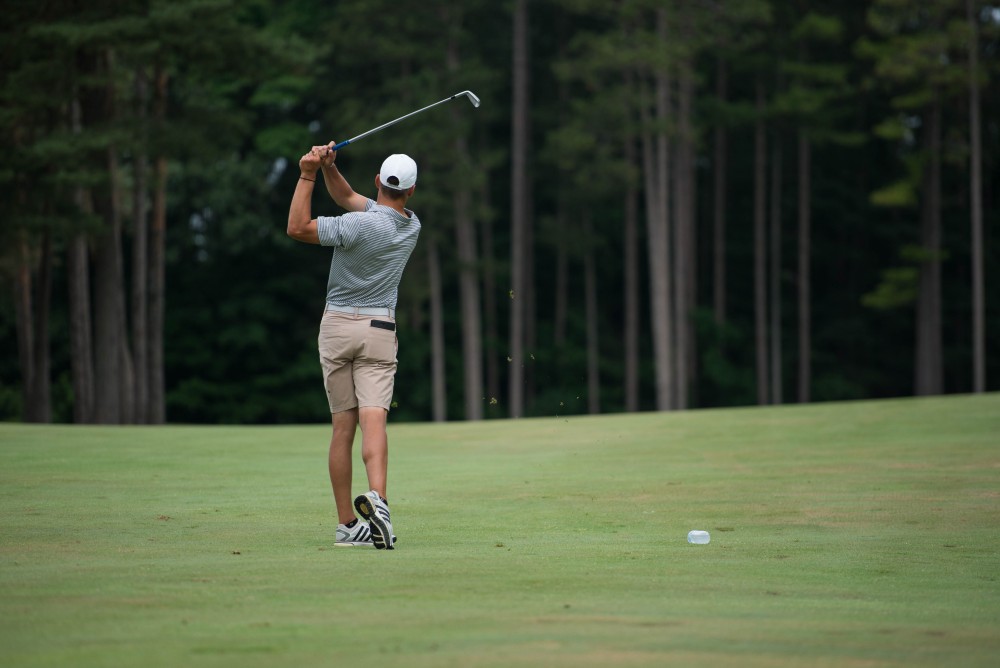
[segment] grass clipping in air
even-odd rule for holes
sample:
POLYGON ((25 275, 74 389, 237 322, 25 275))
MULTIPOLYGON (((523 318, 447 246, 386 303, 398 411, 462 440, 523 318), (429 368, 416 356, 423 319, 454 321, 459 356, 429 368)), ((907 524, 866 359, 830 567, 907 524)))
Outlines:
MULTIPOLYGON (((457 666, 720 665, 763 666, 837 666, 994 665, 1000 648, 1000 397, 992 395, 838 404, 390 427, 390 497, 398 549, 333 548, 335 520, 326 471, 327 427, 162 427, 136 428, 0 426, 0 666, 320 666, 341 665, 457 666), (691 528, 711 531, 710 545, 689 545, 685 536, 691 528)), ((354 493, 365 492, 359 456, 354 493)))

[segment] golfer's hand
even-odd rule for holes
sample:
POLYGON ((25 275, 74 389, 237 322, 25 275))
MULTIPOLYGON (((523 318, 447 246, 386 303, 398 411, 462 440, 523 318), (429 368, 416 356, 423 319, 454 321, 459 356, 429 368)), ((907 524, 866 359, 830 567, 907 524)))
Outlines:
POLYGON ((337 152, 330 148, 335 145, 333 141, 330 144, 326 145, 315 146, 311 149, 316 152, 321 158, 321 168, 328 168, 333 166, 336 158, 337 152))
POLYGON ((311 176, 315 176, 316 172, 322 167, 322 159, 320 150, 317 150, 323 147, 314 147, 311 151, 302 156, 299 161, 300 171, 304 174, 311 176))

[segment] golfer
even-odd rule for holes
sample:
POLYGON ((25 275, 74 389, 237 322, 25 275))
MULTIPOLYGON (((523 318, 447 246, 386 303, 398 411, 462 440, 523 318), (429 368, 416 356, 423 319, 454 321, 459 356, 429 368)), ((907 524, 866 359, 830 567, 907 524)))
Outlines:
POLYGON ((374 180, 378 198, 374 201, 355 192, 335 165, 336 153, 328 146, 315 146, 299 160, 300 175, 289 209, 287 234, 295 240, 334 248, 319 336, 319 353, 332 419, 332 435, 329 452, 329 472, 338 518, 335 545, 373 545, 378 549, 393 549, 394 538, 386 491, 388 451, 386 425, 393 392, 397 347, 395 314, 399 284, 405 266, 416 243, 421 226, 417 215, 405 207, 415 188, 418 167, 410 157, 397 153, 386 158, 374 180), (362 431, 362 453, 370 491, 351 502, 353 440, 359 424, 362 431), (340 216, 312 218, 311 200, 318 172, 322 174, 328 193, 347 213, 340 216))

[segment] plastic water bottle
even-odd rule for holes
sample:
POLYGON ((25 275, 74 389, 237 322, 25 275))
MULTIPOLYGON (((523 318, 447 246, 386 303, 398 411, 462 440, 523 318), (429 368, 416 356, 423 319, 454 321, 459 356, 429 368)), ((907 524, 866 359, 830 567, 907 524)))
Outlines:
POLYGON ((693 530, 688 533, 687 538, 688 542, 694 544, 708 544, 710 541, 710 536, 709 532, 700 530, 693 530))

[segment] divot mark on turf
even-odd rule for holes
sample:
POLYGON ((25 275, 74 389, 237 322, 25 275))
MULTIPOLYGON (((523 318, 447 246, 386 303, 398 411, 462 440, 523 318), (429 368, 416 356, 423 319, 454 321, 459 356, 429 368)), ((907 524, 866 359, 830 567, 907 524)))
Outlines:
POLYGON ((160 521, 168 521, 173 519, 172 517, 164 515, 159 515, 156 519, 160 521))

